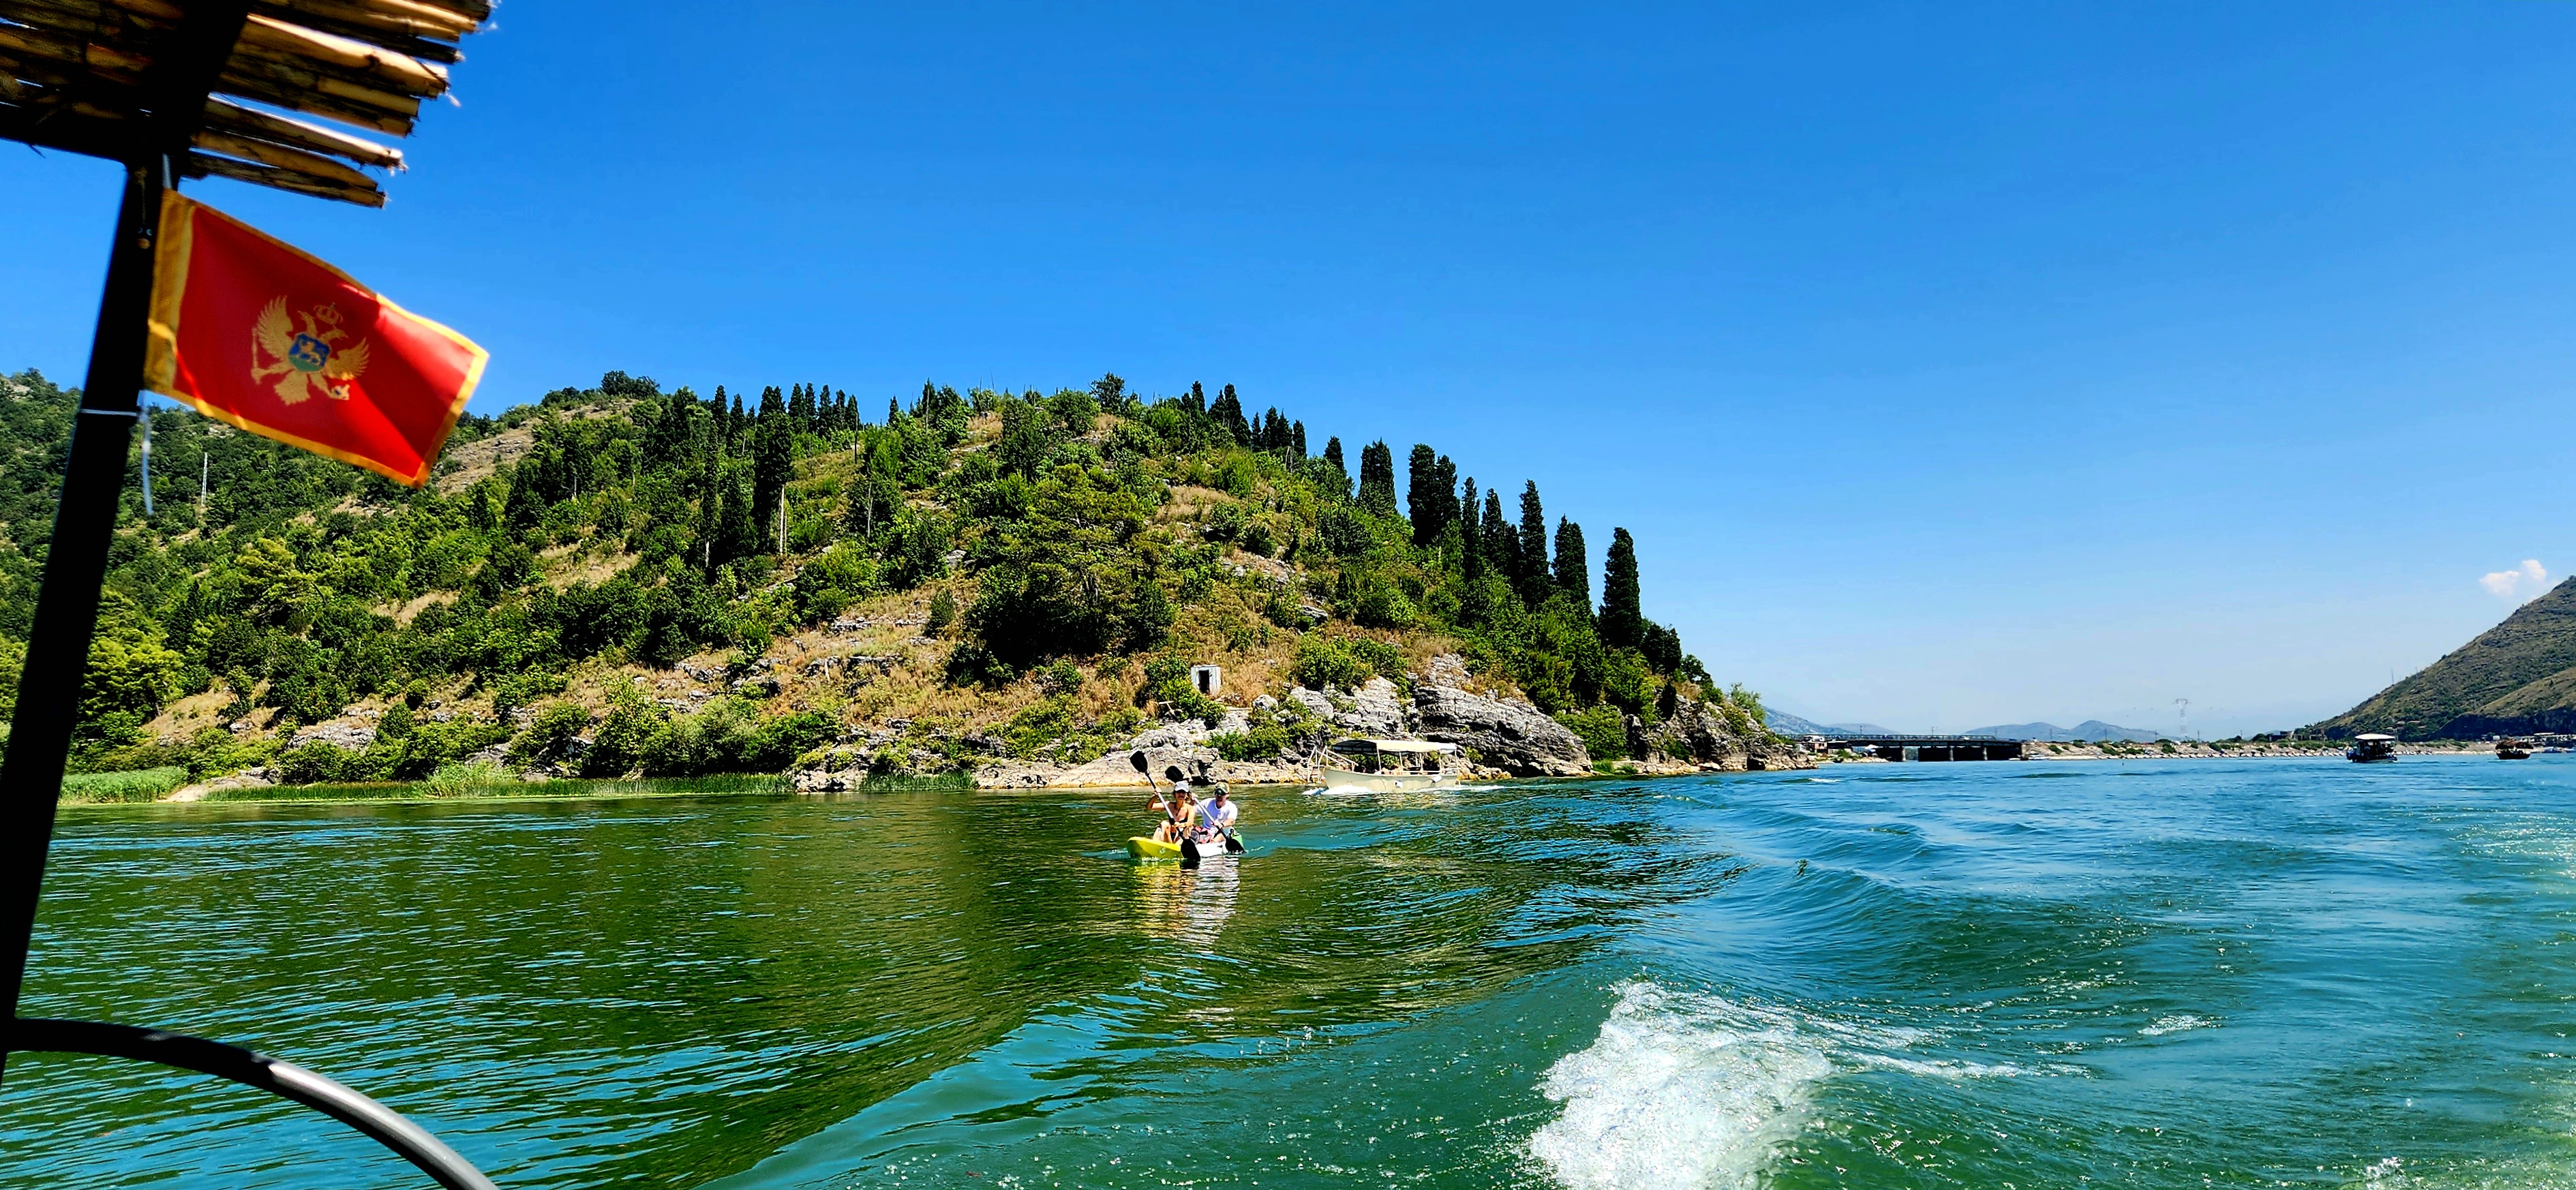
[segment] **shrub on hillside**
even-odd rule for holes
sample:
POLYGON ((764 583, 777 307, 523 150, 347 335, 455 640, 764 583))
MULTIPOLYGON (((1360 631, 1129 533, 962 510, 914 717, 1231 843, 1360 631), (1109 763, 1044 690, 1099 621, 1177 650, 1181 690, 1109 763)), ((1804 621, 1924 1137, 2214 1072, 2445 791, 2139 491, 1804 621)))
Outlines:
POLYGON ((1597 705, 1578 711, 1559 712, 1555 718, 1584 742, 1594 760, 1599 761, 1625 758, 1629 754, 1624 714, 1615 707, 1597 705))
POLYGON ((532 722, 511 741, 508 754, 512 764, 523 768, 552 762, 568 756, 574 738, 589 722, 588 714, 576 705, 558 702, 549 705, 537 714, 532 722))
POLYGON ((763 720, 753 705, 742 699, 725 699, 673 722, 666 731, 655 734, 643 747, 641 765, 646 776, 690 777, 725 773, 773 773, 783 770, 801 754, 838 736, 839 728, 833 717, 810 710, 763 720))
POLYGON ((271 765, 271 773, 280 784, 297 785, 338 782, 360 779, 356 774, 361 768, 359 755, 324 742, 315 741, 282 753, 271 765))

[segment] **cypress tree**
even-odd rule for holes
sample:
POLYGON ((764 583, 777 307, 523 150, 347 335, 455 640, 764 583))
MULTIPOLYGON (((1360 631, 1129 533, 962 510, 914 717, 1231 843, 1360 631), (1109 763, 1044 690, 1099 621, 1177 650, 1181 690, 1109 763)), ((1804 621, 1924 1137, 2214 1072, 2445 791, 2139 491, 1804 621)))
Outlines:
POLYGON ((749 418, 740 394, 735 394, 732 401, 730 412, 725 424, 724 442, 727 450, 731 450, 737 446, 746 430, 749 418))
POLYGON ((1473 477, 1464 480, 1458 505, 1463 544, 1470 556, 1480 560, 1484 555, 1481 533, 1476 514, 1478 507, 1478 486, 1473 477))
POLYGON ((737 475, 730 484, 722 485, 724 492, 721 527, 713 552, 715 563, 721 564, 749 556, 759 551, 761 535, 753 510, 751 496, 745 491, 742 479, 737 475))
POLYGON ((689 442, 692 414, 697 404, 696 396, 685 387, 660 400, 660 412, 653 418, 644 441, 642 452, 646 465, 668 465, 676 462, 684 455, 689 442))
POLYGON ((1517 580, 1520 573, 1518 536, 1505 518, 1497 489, 1485 492, 1479 536, 1490 568, 1508 580, 1517 580))
POLYGON ((1641 644, 1644 627, 1639 573, 1633 540, 1625 528, 1614 528, 1614 538, 1606 554, 1603 594, 1599 623, 1599 634, 1604 645, 1614 648, 1636 648, 1641 644))
POLYGON ((753 432, 753 489, 749 515, 758 526, 766 527, 772 524, 787 482, 793 477, 793 423, 779 390, 773 386, 764 391, 761 402, 761 412, 753 432))
POLYGON ((1542 603, 1552 583, 1549 564, 1547 532, 1539 493, 1534 481, 1525 481, 1525 488, 1520 498, 1520 521, 1517 545, 1518 560, 1522 568, 1516 578, 1524 600, 1532 604, 1542 603))
POLYGON ((698 549, 691 551, 709 573, 719 561, 714 555, 714 545, 722 534, 722 500, 716 454, 709 453, 704 471, 697 476, 698 512, 695 527, 698 549))
POLYGON ((1209 410, 1210 416, 1215 419, 1236 445, 1247 445, 1250 441, 1250 429, 1242 410, 1240 401, 1232 385, 1228 384, 1223 387, 1219 396, 1209 410))
MULTIPOLYGON (((1434 490, 1445 495, 1445 500, 1438 512, 1444 526, 1462 521, 1461 510, 1473 506, 1472 499, 1461 501, 1456 494, 1459 479, 1457 466, 1447 455, 1438 456, 1434 466, 1434 490)), ((1473 536, 1471 524, 1468 535, 1473 536)))
POLYGON ((1290 446, 1292 461, 1302 461, 1308 457, 1306 430, 1301 421, 1294 421, 1290 427, 1290 446))
POLYGON ((1336 436, 1328 438, 1323 459, 1335 470, 1342 473, 1346 479, 1349 473, 1340 439, 1336 436))
POLYGON ((1438 455, 1428 444, 1415 444, 1408 459, 1406 504, 1411 526, 1411 541, 1418 547, 1426 546, 1437 539, 1446 522, 1444 513, 1455 509, 1454 494, 1448 487, 1438 487, 1438 455))
POLYGON ((889 398, 888 412, 885 424, 889 426, 893 426, 900 415, 899 398, 889 398))
POLYGON ((1393 516, 1396 510, 1391 449, 1382 439, 1363 448, 1358 500, 1362 507, 1381 516, 1393 516))
POLYGON ((1207 400, 1201 382, 1193 381, 1188 395, 1183 404, 1184 408, 1195 414, 1204 414, 1208 412, 1207 400))
POLYGON ((1561 517, 1555 536, 1554 578, 1557 586, 1571 595, 1588 610, 1591 604, 1591 598, 1585 542, 1579 525, 1561 517))

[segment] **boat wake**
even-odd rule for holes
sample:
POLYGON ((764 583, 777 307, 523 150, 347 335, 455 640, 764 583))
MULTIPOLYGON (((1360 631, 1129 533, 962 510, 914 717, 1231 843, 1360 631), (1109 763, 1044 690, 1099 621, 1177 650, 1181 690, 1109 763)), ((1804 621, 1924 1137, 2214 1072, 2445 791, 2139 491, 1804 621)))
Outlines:
POLYGON ((1806 1124, 1818 1086, 1834 1075, 1876 1069, 1944 1079, 2006 1077, 2064 1072, 2000 1064, 1914 1057, 1906 1051, 1933 1037, 1932 1031, 1837 1021, 1792 1009, 1751 1005, 1713 995, 1676 992, 1647 981, 1628 982, 1593 1044, 1554 1063, 1538 1089, 1561 1110, 1530 1137, 1526 1150, 1559 1184, 1574 1190, 1747 1190, 1761 1184, 1770 1161, 1806 1124))

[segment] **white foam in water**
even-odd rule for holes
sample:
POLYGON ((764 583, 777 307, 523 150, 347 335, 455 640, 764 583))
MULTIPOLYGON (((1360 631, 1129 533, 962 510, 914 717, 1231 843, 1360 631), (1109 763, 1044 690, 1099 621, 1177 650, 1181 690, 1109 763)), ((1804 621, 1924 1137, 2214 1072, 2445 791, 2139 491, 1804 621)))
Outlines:
POLYGON ((1538 1089, 1562 1110, 1533 1134, 1526 1149, 1568 1190, 1751 1190, 1777 1151, 1806 1124, 1815 1087, 1836 1073, 1887 1070, 1946 1080, 2082 1074, 2081 1067, 2031 1067, 1914 1055, 1909 1049, 1942 1040, 1947 1031, 1831 1018, 1787 1008, 1750 1005, 1713 995, 1672 992, 1645 980, 1620 986, 1620 997, 1593 1044, 1554 1063, 1538 1089))
POLYGON ((2218 1021, 2191 1013, 2179 1013, 2160 1017, 2151 1024, 2137 1030, 2142 1036, 2154 1037, 2195 1029, 2217 1027, 2218 1021))
POLYGON ((1533 1135, 1527 1149, 1564 1185, 1575 1190, 1727 1190, 1755 1185, 1774 1150, 1804 1123, 1811 1087, 1834 1071, 1825 1040, 1802 1030, 1787 1013, 1754 1009, 1715 997, 1677 997, 1648 982, 1623 985, 1620 999, 1593 1045, 1561 1059, 1550 1068, 1540 1090, 1563 1111, 1533 1135))

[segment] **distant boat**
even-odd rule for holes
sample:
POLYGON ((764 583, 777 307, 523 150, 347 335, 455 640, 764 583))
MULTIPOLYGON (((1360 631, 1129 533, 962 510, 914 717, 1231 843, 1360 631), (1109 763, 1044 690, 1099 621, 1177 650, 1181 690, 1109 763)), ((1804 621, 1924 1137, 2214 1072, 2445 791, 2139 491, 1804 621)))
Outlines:
POLYGON ((2346 753, 2347 759, 2357 763, 2386 762, 2396 759, 2394 748, 2395 736, 2378 733, 2357 735, 2346 753))
POLYGON ((1320 770, 1324 789, 1361 789, 1384 793, 1406 792, 1455 786, 1460 779, 1460 748, 1454 744, 1421 741, 1354 738, 1332 745, 1320 770))
POLYGON ((2495 752, 2499 759, 2513 760, 2526 759, 2531 755, 2531 747, 2528 741, 2511 738, 2497 740, 2495 747, 2495 752))

